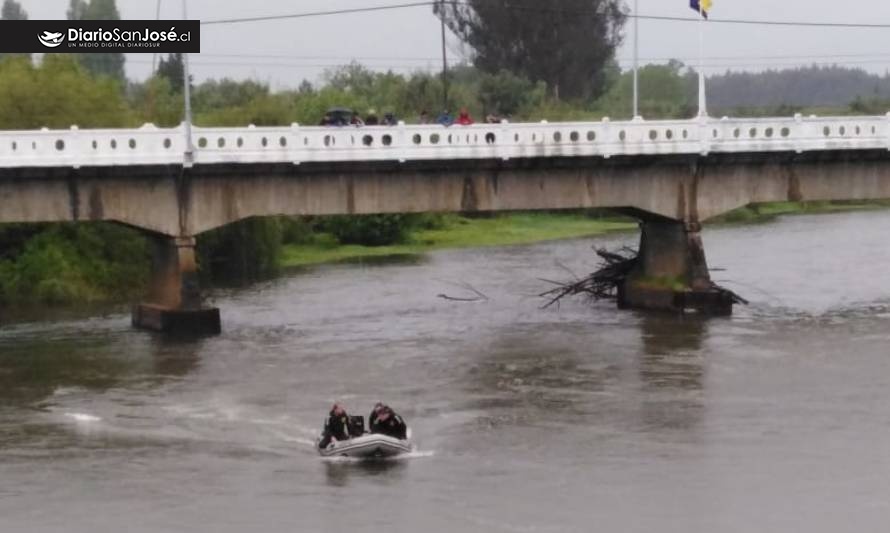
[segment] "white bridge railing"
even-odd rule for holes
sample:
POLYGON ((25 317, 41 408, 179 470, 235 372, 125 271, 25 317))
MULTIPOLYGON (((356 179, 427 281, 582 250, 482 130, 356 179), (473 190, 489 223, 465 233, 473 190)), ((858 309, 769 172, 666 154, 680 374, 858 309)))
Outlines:
POLYGON ((890 114, 883 116, 761 118, 757 119, 695 119, 691 120, 598 122, 476 124, 471 126, 403 125, 388 127, 304 127, 295 124, 289 127, 192 128, 193 153, 188 157, 184 127, 161 129, 149 124, 137 129, 81 130, 76 127, 66 130, 0 131, 0 168, 31 167, 67 167, 183 164, 340 162, 347 161, 395 161, 522 158, 667 154, 700 154, 719 153, 890 149, 890 114))

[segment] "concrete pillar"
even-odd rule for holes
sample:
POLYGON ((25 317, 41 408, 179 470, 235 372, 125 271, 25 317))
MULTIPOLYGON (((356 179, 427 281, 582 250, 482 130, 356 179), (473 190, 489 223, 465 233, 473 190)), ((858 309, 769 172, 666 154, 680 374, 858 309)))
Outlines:
POLYGON ((174 238, 160 236, 153 238, 153 268, 146 302, 134 307, 132 315, 133 326, 159 331, 189 334, 217 334, 221 332, 219 309, 202 307, 195 248, 195 237, 182 237, 174 238))
POLYGON ((719 289, 711 280, 700 234, 701 226, 697 223, 686 223, 664 219, 641 222, 641 234, 638 263, 619 290, 618 301, 619 307, 664 310, 680 312, 696 312, 712 315, 729 315, 732 311, 732 296, 719 289))

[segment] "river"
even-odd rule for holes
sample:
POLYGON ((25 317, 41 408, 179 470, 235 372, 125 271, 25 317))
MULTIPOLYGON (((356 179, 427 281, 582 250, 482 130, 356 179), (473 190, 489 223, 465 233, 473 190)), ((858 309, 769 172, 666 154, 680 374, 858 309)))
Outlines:
POLYGON ((590 532, 789 532, 885 531, 890 511, 890 213, 883 211, 782 218, 768 224, 707 228, 703 236, 713 276, 752 301, 729 318, 705 319, 617 311, 612 303, 564 302, 559 309, 542 310, 536 294, 548 286, 538 278, 562 279, 594 269, 593 246, 636 244, 632 234, 522 246, 438 252, 400 261, 334 265, 298 272, 250 288, 215 291, 211 298, 222 310, 224 334, 196 341, 178 341, 131 329, 125 310, 48 321, 7 324, 0 329, 0 525, 1 532, 590 532), (387 401, 409 421, 419 449, 403 460, 370 465, 320 459, 311 444, 333 400, 366 417, 375 400, 387 401), (487 302, 450 302, 436 295, 471 296, 461 282, 487 295, 487 302))

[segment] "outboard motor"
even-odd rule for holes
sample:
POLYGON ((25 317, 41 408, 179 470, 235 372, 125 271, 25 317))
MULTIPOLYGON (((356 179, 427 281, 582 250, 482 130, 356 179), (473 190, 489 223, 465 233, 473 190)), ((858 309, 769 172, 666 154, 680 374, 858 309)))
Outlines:
POLYGON ((359 437, 365 434, 365 426, 364 417, 361 415, 350 415, 348 422, 348 430, 350 437, 359 437))

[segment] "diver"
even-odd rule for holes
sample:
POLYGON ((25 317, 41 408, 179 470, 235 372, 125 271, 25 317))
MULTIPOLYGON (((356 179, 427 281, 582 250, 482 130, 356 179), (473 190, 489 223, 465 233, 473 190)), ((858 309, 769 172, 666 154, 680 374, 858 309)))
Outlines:
POLYGON ((394 412, 388 405, 378 402, 374 407, 369 417, 369 429, 371 434, 380 434, 402 440, 407 439, 407 426, 400 415, 394 412))
POLYGON ((319 448, 325 448, 331 443, 332 439, 338 441, 348 440, 350 437, 350 418, 343 406, 335 403, 332 408, 325 422, 322 437, 318 444, 319 448))

